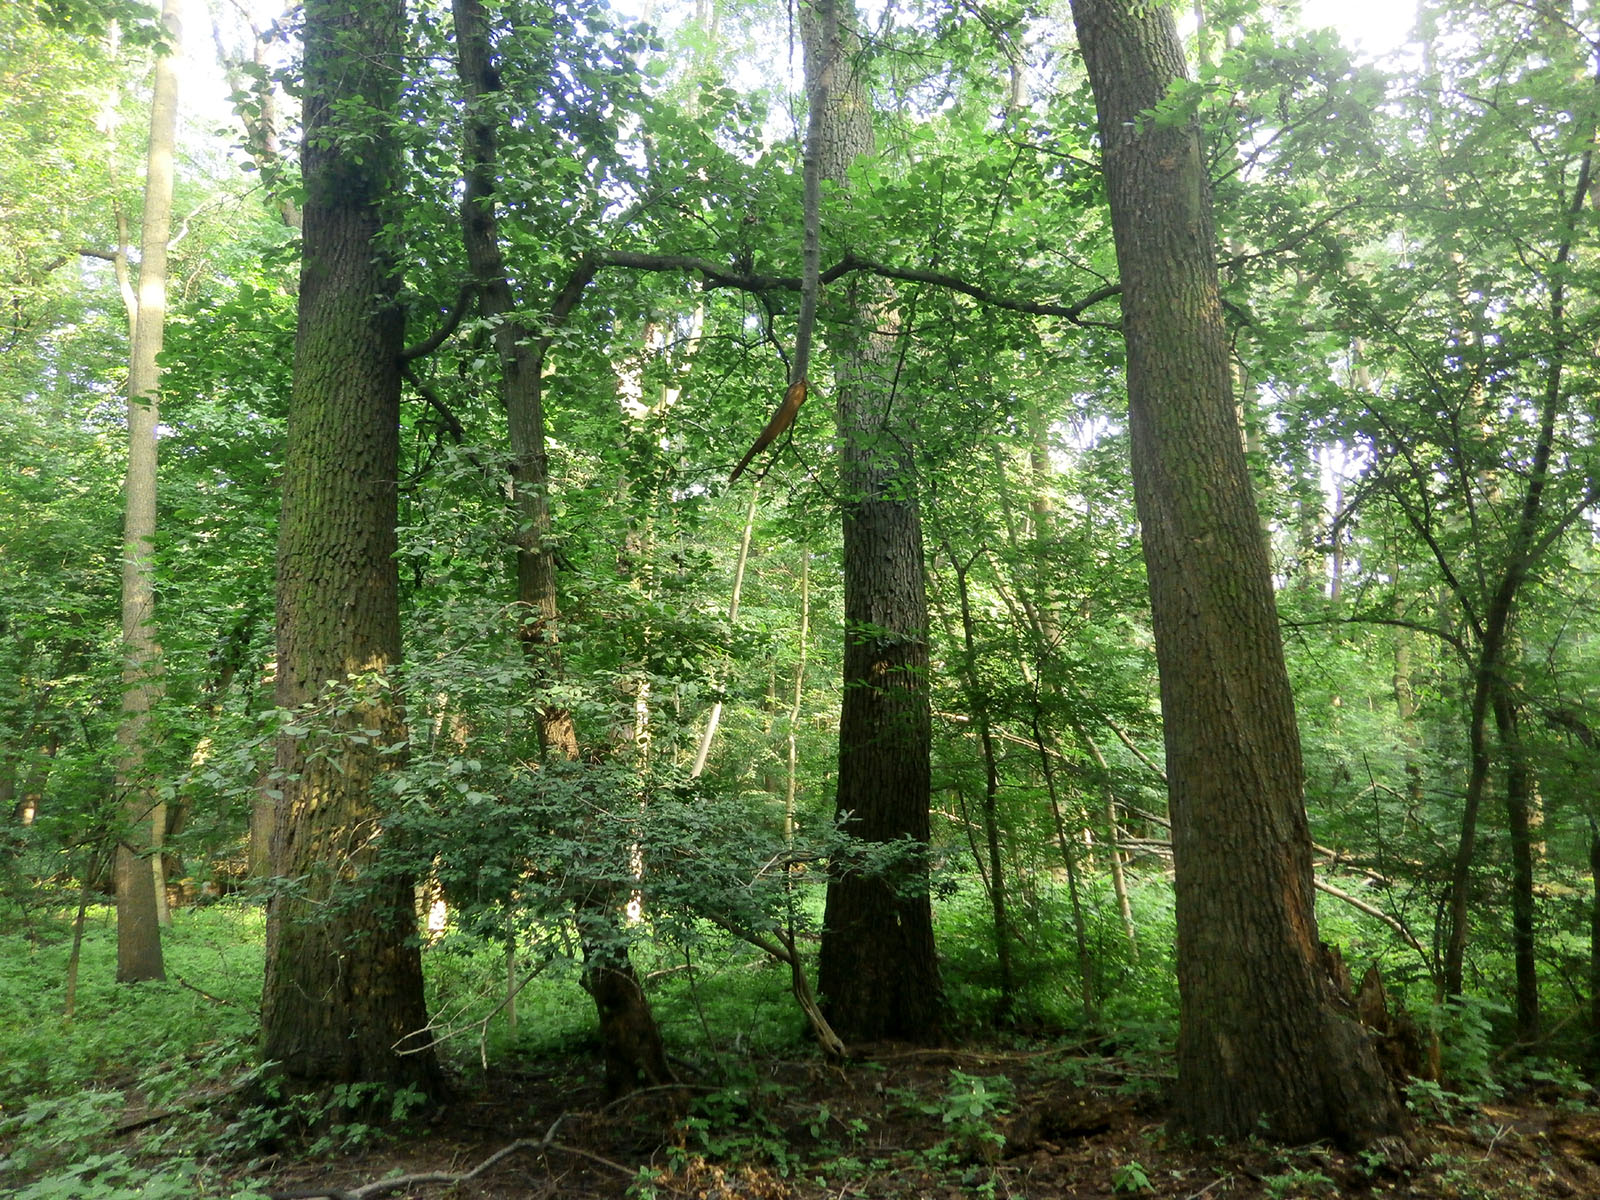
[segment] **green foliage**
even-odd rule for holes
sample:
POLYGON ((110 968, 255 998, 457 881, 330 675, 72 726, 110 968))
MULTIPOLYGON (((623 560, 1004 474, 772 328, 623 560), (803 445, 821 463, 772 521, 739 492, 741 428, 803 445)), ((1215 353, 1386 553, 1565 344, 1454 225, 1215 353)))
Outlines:
POLYGON ((1113 1168, 1111 1175, 1112 1189, 1118 1193, 1135 1193, 1153 1189, 1147 1171, 1138 1160, 1131 1160, 1113 1168))
POLYGON ((243 1107, 216 1142, 218 1151, 245 1154, 264 1146, 292 1144, 307 1154, 318 1156, 354 1153, 390 1136, 391 1131, 428 1102, 418 1090, 373 1083, 340 1083, 322 1091, 287 1093, 269 1062, 252 1071, 245 1081, 260 1101, 243 1107))
POLYGON ((1275 1200, 1299 1200, 1306 1197, 1337 1195, 1334 1180, 1323 1172, 1307 1169, 1295 1169, 1264 1176, 1261 1182, 1268 1196, 1275 1200))
POLYGON ((790 1176, 798 1162, 786 1135, 770 1111, 784 1100, 785 1088, 745 1070, 738 1078, 711 1092, 696 1097, 689 1112, 679 1123, 684 1144, 675 1150, 678 1167, 695 1154, 721 1161, 740 1162, 769 1162, 781 1175, 790 1176))
POLYGON ((257 908, 225 904, 181 911, 168 935, 167 962, 171 981, 126 988, 112 983, 115 945, 111 911, 92 908, 85 934, 74 1016, 64 1017, 64 978, 71 937, 65 913, 41 913, 30 944, 13 940, 0 960, 0 1094, 0 1105, 7 1109, 29 1096, 46 1096, 78 1088, 87 1080, 137 1072, 159 1101, 193 1075, 194 1064, 171 1050, 174 1044, 187 1048, 194 1029, 205 1028, 214 1042, 202 1055, 209 1070, 221 1072, 249 1057, 255 1036, 255 1011, 259 992, 261 913, 257 908), (178 980, 204 980, 203 994, 182 985, 178 980))
POLYGON ((209 1105, 239 1083, 254 1060, 262 928, 259 910, 227 904, 181 912, 163 940, 170 983, 113 984, 115 944, 107 910, 92 909, 84 940, 74 1015, 63 1016, 65 965, 71 935, 59 910, 39 908, 30 939, 10 933, 0 951, 0 1140, 9 1147, 0 1170, 21 1185, 18 1196, 130 1200, 141 1195, 170 1197, 255 1196, 250 1190, 234 1191, 216 1162, 209 1105), (135 1123, 133 1137, 115 1135, 130 1111, 161 1114, 159 1120, 135 1123))
MULTIPOLYGON (((631 26, 597 3, 498 5, 500 214, 521 316, 553 338, 545 376, 554 547, 560 562, 560 669, 526 657, 509 564, 516 528, 490 326, 472 313, 436 353, 412 361, 399 492, 408 666, 384 682, 404 695, 412 733, 384 784, 390 862, 447 902, 450 923, 427 952, 429 999, 460 1063, 588 1047, 575 900, 641 908, 599 941, 633 955, 674 1043, 716 1063, 730 1081, 692 1113, 682 1153, 797 1164, 776 1114, 789 1099, 738 1075, 740 1054, 801 1047, 786 971, 752 943, 816 933, 830 863, 894 873, 908 848, 853 845, 833 832, 840 596, 829 358, 818 358, 817 392, 761 487, 738 617, 726 616, 748 495, 720 482, 775 398, 796 310, 790 289, 712 287, 704 272, 603 269, 564 325, 545 324, 578 256, 596 250, 692 256, 736 275, 793 276, 800 251, 798 104, 779 68, 751 83, 741 62, 768 62, 774 32, 754 9, 656 30, 631 26), (574 764, 543 762, 535 723, 551 707, 573 712, 584 752, 574 764), (686 767, 715 701, 726 706, 705 774, 686 767), (508 947, 525 975, 514 1033, 502 1011, 508 947), (809 564, 805 642, 798 601, 802 560, 809 564), (796 806, 785 812, 792 736, 796 806)), ((1273 552, 1301 725, 1311 826, 1345 888, 1420 934, 1418 954, 1379 921, 1323 896, 1320 932, 1418 1006, 1433 996, 1438 964, 1427 934, 1447 892, 1467 768, 1466 686, 1486 604, 1512 569, 1526 575, 1503 664, 1544 817, 1535 924, 1550 1027, 1576 1031, 1586 998, 1552 986, 1587 969, 1593 803, 1595 369, 1597 224, 1576 189, 1595 123, 1588 26, 1546 19, 1532 6, 1438 4, 1429 71, 1361 66, 1327 35, 1293 33, 1276 12, 1237 2, 1208 15, 1227 40, 1149 119, 1200 123, 1209 145, 1245 434, 1273 552), (1547 394, 1559 401, 1534 561, 1516 549, 1547 394)), ((829 207, 824 247, 1037 303, 1102 296, 1073 323, 1002 310, 915 277, 895 281, 895 403, 914 403, 932 626, 936 917, 955 1030, 986 1029, 1004 1002, 1016 1027, 1100 1037, 1132 1090, 1164 1081, 1177 1019, 1156 677, 1131 483, 1112 249, 1088 93, 1058 20, 1020 5, 887 12, 864 56, 876 90, 878 155, 856 165, 850 204, 829 207), (991 767, 1014 975, 1002 997, 981 810, 991 767), (1109 880, 1113 853, 1127 866, 1135 941, 1129 942, 1109 880)), ((148 32, 134 5, 34 0, 0 10, 0 238, 6 307, 0 406, 0 783, 33 820, 0 811, 0 916, 33 939, 0 960, 0 1118, 17 1125, 39 1195, 210 1187, 196 1161, 165 1181, 135 1152, 94 1150, 123 1083, 176 1103, 194 1078, 228 1078, 251 1062, 259 914, 243 905, 180 913, 167 952, 181 984, 110 988, 106 916, 92 914, 74 1022, 61 1021, 65 904, 102 878, 121 809, 112 790, 118 700, 119 437, 126 320, 106 253, 138 200, 130 153, 146 53, 108 55, 103 18, 148 32), (171 1052, 197 1024, 216 1044, 171 1052)), ((299 263, 294 236, 240 187, 221 147, 192 142, 179 168, 184 234, 164 357, 159 619, 168 691, 154 760, 175 821, 168 847, 194 880, 238 874, 246 821, 279 735, 363 738, 325 730, 331 712, 274 713, 270 694, 275 525, 299 263)), ((437 328, 466 277, 456 188, 460 122, 449 23, 437 6, 415 13, 402 128, 407 164, 396 247, 411 341, 437 328)), ((1419 1086, 1412 1103, 1441 1114, 1520 1082, 1584 1095, 1561 1060, 1496 1071, 1508 1030, 1510 844, 1497 809, 1476 842, 1468 996, 1436 1012, 1451 1090, 1419 1086)), ((328 1148, 370 1137, 369 1095, 265 1105, 234 1122, 235 1145, 309 1134, 328 1148)), ((983 1163, 1006 1099, 989 1080, 956 1074, 937 1109, 948 1157, 983 1163)), ((1112 1176, 1119 1192, 1151 1186, 1133 1161, 1112 1176)), ((263 62, 251 86, 294 81, 263 62)), ((285 161, 272 186, 291 195, 296 166, 285 161)), ((1544 1048, 1576 1059, 1570 1032, 1544 1048)), ((841 1124, 817 1111, 812 1138, 841 1124)))
POLYGON ((997 1159, 1006 1139, 998 1126, 998 1121, 1010 1108, 1013 1092, 1012 1080, 1002 1075, 985 1077, 973 1075, 951 1068, 946 1094, 939 1103, 923 1107, 925 1112, 938 1116, 948 1135, 943 1145, 960 1161, 993 1163, 997 1159))
POLYGON ((1496 1051, 1495 1023, 1505 1018, 1510 1011, 1504 1003, 1483 996, 1466 995, 1452 998, 1433 1010, 1433 1023, 1440 1043, 1442 1064, 1445 1076, 1459 1092, 1475 1100, 1487 1099, 1499 1093, 1499 1087, 1494 1074, 1496 1051))

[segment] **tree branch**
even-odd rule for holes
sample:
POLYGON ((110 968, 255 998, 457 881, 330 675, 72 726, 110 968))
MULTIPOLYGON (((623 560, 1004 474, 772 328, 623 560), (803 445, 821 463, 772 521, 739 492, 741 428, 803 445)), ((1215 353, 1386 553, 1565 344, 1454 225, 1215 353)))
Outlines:
POLYGON ((461 286, 454 304, 439 329, 424 341, 404 349, 401 354, 401 362, 408 362, 435 352, 452 335, 476 300, 476 284, 469 281, 461 286))
MULTIPOLYGON (((822 285, 852 273, 868 273, 887 279, 930 284, 963 294, 989 306, 1031 315, 1054 316, 1082 325, 1105 325, 1109 323, 1085 321, 1081 316, 1088 308, 1120 294, 1120 284, 1106 284, 1071 304, 1035 301, 1007 295, 947 273, 885 264, 848 254, 819 274, 822 285)), ((584 259, 596 268, 617 267, 656 271, 680 270, 700 274, 707 288, 727 288, 757 293, 777 290, 800 292, 804 286, 801 275, 770 275, 740 271, 720 263, 692 255, 664 254, 611 250, 593 252, 584 259)))
POLYGON ((409 364, 403 362, 401 370, 402 376, 435 411, 441 418, 454 443, 459 446, 465 442, 464 429, 459 419, 440 397, 435 389, 416 374, 409 364))
POLYGON ((1297 621, 1280 617, 1280 623, 1285 627, 1297 629, 1331 625, 1364 624, 1378 624, 1401 628, 1430 635, 1444 642, 1454 650, 1470 668, 1473 660, 1465 641, 1456 635, 1437 627, 1401 618, 1376 615, 1363 615, 1358 614, 1342 617, 1328 617, 1297 621))

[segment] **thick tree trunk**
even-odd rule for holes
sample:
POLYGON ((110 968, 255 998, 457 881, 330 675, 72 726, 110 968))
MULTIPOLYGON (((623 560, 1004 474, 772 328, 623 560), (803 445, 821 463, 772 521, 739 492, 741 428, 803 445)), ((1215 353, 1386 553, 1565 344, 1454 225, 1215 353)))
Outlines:
POLYGON ((152 94, 137 304, 133 318, 127 405, 129 448, 126 476, 122 577, 123 691, 116 790, 123 800, 123 829, 115 855, 118 958, 117 979, 122 982, 165 978, 159 930, 164 909, 160 848, 166 816, 150 776, 149 754, 153 735, 152 711, 162 695, 161 649, 156 639, 154 604, 154 547, 156 510, 159 355, 163 343, 166 306, 168 244, 172 213, 178 88, 176 46, 181 35, 179 0, 165 0, 161 17, 174 49, 157 57, 152 94))
POLYGON ((403 718, 385 673, 399 662, 401 647, 395 536, 402 317, 396 301, 398 282, 383 235, 398 153, 390 127, 399 93, 402 8, 399 0, 307 0, 304 30, 304 246, 278 557, 277 704, 305 711, 310 733, 280 737, 276 762, 282 792, 273 840, 273 867, 280 884, 269 903, 262 1015, 265 1053, 297 1085, 368 1081, 438 1090, 438 1070, 428 1039, 411 881, 373 870, 382 854, 381 812, 374 788, 405 736, 403 718))
MULTIPOLYGON (((917 852, 929 843, 931 715, 928 681, 928 628, 921 521, 916 495, 909 402, 895 403, 892 347, 876 330, 893 317, 869 282, 851 282, 842 308, 848 319, 832 345, 840 433, 845 636, 837 811, 851 835, 876 843, 906 839, 914 850, 892 875, 874 875, 836 863, 828 884, 819 966, 819 985, 829 1022, 846 1042, 894 1038, 927 1041, 939 1037, 944 999, 933 937, 926 857, 917 852)), ((875 152, 869 104, 860 70, 862 51, 851 0, 813 0, 800 6, 809 102, 819 113, 816 144, 806 150, 816 156, 822 178, 846 191, 850 165, 875 152)))
POLYGON ((1150 585, 1167 754, 1176 887, 1180 1024, 1176 1102, 1178 1123, 1199 1134, 1243 1138, 1264 1124, 1272 1136, 1297 1143, 1330 1136, 1355 1145, 1401 1130, 1404 1116, 1364 1031, 1338 1010, 1319 954, 1298 736, 1278 629, 1269 566, 1233 403, 1218 287, 1210 196, 1197 129, 1148 115, 1186 70, 1169 9, 1122 0, 1071 0, 1096 102, 1122 292, 1135 490, 1150 585))
MULTIPOLYGON (((469 112, 465 127, 466 181, 462 213, 464 243, 479 292, 480 312, 494 324, 494 337, 501 368, 501 388, 513 458, 512 483, 517 515, 517 599, 523 610, 520 634, 524 652, 539 678, 553 683, 560 678, 559 610, 553 530, 548 501, 549 477, 542 390, 542 363, 550 339, 517 319, 515 297, 500 245, 495 202, 499 77, 493 62, 488 22, 481 0, 454 0, 459 72, 469 112)), ((653 1011, 631 964, 614 903, 604 897, 580 897, 575 913, 585 960, 583 981, 596 1006, 608 1087, 615 1096, 644 1083, 656 1086, 673 1080, 653 1011)), ((578 736, 570 708, 541 696, 536 721, 544 755, 566 761, 579 758, 578 736)))

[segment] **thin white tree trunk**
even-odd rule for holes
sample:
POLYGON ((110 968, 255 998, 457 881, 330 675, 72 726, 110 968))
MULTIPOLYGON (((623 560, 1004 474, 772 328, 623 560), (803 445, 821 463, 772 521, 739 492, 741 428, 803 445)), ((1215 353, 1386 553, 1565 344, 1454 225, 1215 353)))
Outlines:
MULTIPOLYGON (((759 477, 751 492, 747 507, 733 585, 731 591, 728 619, 731 637, 737 618, 749 553, 760 488, 759 477)), ((712 705, 690 774, 691 778, 697 777, 703 772, 723 711, 723 700, 719 697, 712 705)))
POLYGON ((156 522, 156 433, 158 421, 159 353, 163 343, 167 280, 167 248, 171 229, 178 78, 174 53, 181 37, 180 0, 164 0, 162 19, 170 39, 169 52, 156 58, 141 237, 140 269, 127 390, 129 447, 126 480, 122 575, 123 695, 117 787, 123 802, 125 830, 116 853, 119 982, 165 978, 159 933, 164 889, 160 851, 166 814, 149 777, 148 756, 152 731, 151 712, 162 696, 161 655, 154 624, 153 544, 156 522), (145 842, 153 853, 144 860, 145 842))

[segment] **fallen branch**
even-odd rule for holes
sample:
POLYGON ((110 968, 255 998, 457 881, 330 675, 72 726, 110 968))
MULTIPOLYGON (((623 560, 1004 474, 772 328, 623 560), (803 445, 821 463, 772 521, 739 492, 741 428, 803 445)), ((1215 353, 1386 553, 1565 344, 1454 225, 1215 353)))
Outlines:
POLYGON ((481 1176, 507 1157, 520 1151, 540 1152, 557 1151, 587 1159, 632 1179, 637 1173, 635 1169, 581 1148, 553 1141, 556 1130, 569 1114, 563 1113, 547 1128, 544 1137, 519 1139, 501 1148, 466 1172, 423 1172, 393 1176, 347 1189, 329 1188, 297 1190, 268 1190, 265 1194, 273 1200, 371 1200, 400 1190, 429 1185, 459 1186, 481 1176))
POLYGON ((184 979, 174 972, 168 971, 169 978, 180 986, 193 992, 210 1002, 229 1007, 233 1007, 233 1001, 226 998, 213 995, 184 979))

